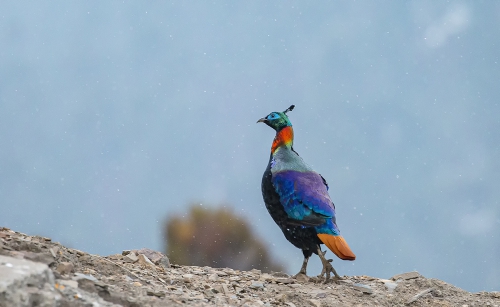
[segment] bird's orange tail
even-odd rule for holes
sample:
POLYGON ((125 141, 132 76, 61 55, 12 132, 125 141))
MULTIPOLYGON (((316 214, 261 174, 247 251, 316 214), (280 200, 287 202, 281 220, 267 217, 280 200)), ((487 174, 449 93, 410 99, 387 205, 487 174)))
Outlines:
POLYGON ((327 234, 316 234, 319 238, 333 253, 343 260, 355 260, 356 257, 342 236, 335 236, 327 234))

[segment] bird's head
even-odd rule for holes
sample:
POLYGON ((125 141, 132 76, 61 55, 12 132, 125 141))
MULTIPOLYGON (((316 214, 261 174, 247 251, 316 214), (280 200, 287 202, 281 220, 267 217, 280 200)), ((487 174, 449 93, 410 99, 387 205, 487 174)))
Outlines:
POLYGON ((262 122, 266 124, 277 131, 278 132, 282 129, 288 126, 292 126, 292 125, 286 114, 288 112, 293 110, 295 106, 292 104, 289 108, 282 112, 272 112, 268 115, 258 120, 257 123, 262 122))

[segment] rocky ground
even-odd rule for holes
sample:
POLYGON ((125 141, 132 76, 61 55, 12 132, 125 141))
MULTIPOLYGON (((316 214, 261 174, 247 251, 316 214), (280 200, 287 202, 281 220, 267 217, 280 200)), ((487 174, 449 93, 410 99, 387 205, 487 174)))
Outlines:
POLYGON ((342 280, 324 284, 317 277, 306 281, 298 281, 283 273, 265 274, 258 270, 242 271, 204 267, 171 265, 167 257, 158 252, 146 249, 126 251, 120 254, 103 257, 68 248, 45 237, 31 236, 0 227, 0 307, 21 306, 227 306, 281 306, 292 307, 309 306, 313 307, 328 306, 500 306, 500 292, 490 292, 470 293, 439 280, 426 278, 414 271, 397 275, 388 280, 366 276, 344 276, 342 280))

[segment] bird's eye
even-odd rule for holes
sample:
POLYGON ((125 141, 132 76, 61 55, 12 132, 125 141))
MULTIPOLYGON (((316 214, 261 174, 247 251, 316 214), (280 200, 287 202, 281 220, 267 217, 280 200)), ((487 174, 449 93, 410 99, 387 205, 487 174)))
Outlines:
POLYGON ((276 119, 277 117, 278 116, 274 113, 273 113, 269 115, 268 118, 269 119, 276 119))

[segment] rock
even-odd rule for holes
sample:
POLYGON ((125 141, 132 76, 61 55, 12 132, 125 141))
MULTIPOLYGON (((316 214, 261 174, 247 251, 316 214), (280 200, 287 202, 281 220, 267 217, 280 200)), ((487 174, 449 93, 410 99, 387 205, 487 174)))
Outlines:
POLYGON ((76 254, 79 256, 83 256, 85 253, 83 251, 79 250, 75 250, 76 254))
POLYGON ((62 262, 60 263, 59 263, 55 270, 57 272, 61 275, 65 275, 70 273, 74 270, 74 266, 72 263, 68 262, 62 262))
POLYGON ((190 283, 194 276, 193 274, 184 274, 183 276, 182 274, 183 281, 186 283, 190 283))
POLYGON ((406 304, 410 304, 416 301, 421 297, 432 292, 435 289, 433 288, 429 288, 427 289, 422 291, 418 293, 409 299, 406 303, 406 304))
POLYGON ((224 293, 224 289, 223 289, 222 285, 215 285, 212 290, 212 292, 217 293, 224 293))
POLYGON ((122 252, 122 256, 128 256, 126 255, 130 254, 131 250, 123 250, 122 252))
POLYGON ((394 290, 397 286, 398 284, 390 280, 384 279, 379 279, 380 281, 384 283, 384 284, 388 290, 390 292, 394 291, 394 290))
POLYGON ((165 297, 166 294, 165 291, 156 291, 148 290, 147 293, 148 296, 155 296, 161 298, 165 297))
POLYGON ((50 252, 54 259, 57 259, 57 254, 60 248, 56 246, 55 246, 51 248, 49 248, 49 252, 50 252))
POLYGON ((274 277, 267 273, 265 273, 261 275, 259 279, 260 280, 269 282, 275 279, 274 277))
MULTIPOLYGON (((105 257, 85 253, 70 249, 39 237, 33 237, 11 231, 3 231, 0 226, 0 254, 20 258, 13 260, 26 261, 25 256, 36 258, 45 253, 52 260, 57 259, 57 263, 49 268, 57 278, 55 283, 49 282, 29 281, 15 289, 21 291, 22 298, 14 303, 5 301, 15 295, 15 291, 0 291, 0 306, 79 307, 108 307, 126 306, 131 307, 148 306, 152 307, 173 306, 205 307, 212 306, 245 306, 249 307, 262 306, 306 307, 329 306, 389 306, 400 305, 417 306, 438 305, 443 307, 467 305, 472 306, 500 306, 500 292, 486 292, 472 293, 465 291, 437 279, 428 279, 413 272, 397 275, 396 280, 380 279, 368 276, 346 276, 334 283, 323 284, 323 279, 315 277, 300 283, 284 273, 266 274, 257 270, 242 271, 225 268, 218 268, 176 265, 164 270, 161 264, 156 264, 145 254, 141 254, 152 262, 123 262, 126 256, 133 253, 139 260, 135 250, 105 257), (62 266, 58 268, 62 261, 73 264, 74 268, 68 272, 62 266), (66 280, 59 272, 63 273, 72 279, 66 280)), ((4 284, 6 276, 4 270, 15 265, 10 262, 0 262, 0 285, 4 284)), ((45 264, 30 262, 34 265, 41 265, 47 270, 45 264)), ((24 275, 19 277, 22 280, 31 278, 24 275)))
POLYGON ((0 256, 0 306, 56 306, 56 302, 61 298, 52 291, 44 291, 42 290, 52 288, 54 284, 54 277, 52 272, 46 264, 33 262, 28 260, 20 259, 4 256, 0 256))
POLYGON ((390 278, 395 281, 400 279, 405 280, 407 280, 417 278, 422 276, 417 272, 415 271, 411 272, 409 272, 396 275, 390 278))
POLYGON ((366 294, 372 294, 373 292, 372 288, 370 286, 358 283, 352 284, 353 288, 366 294))
POLYGON ((328 295, 324 292, 319 292, 313 297, 318 298, 326 298, 327 296, 328 295))
POLYGON ((276 282, 284 284, 289 284, 294 283, 294 280, 290 278, 278 278, 277 277, 276 282))
POLYGON ((214 296, 214 291, 212 291, 213 289, 212 290, 208 289, 203 292, 205 296, 205 297, 209 298, 213 298, 215 295, 214 296))
POLYGON ((78 288, 78 282, 73 280, 59 280, 58 279, 57 284, 62 285, 68 287, 74 288, 78 288))
POLYGON ((252 281, 249 287, 253 289, 263 289, 264 287, 264 283, 259 281, 252 281))
POLYGON ((135 254, 139 255, 143 254, 155 264, 159 264, 159 261, 166 256, 160 252, 146 248, 141 248, 143 249, 136 250, 132 250, 132 252, 137 253, 135 254))
POLYGON ((304 283, 309 281, 309 277, 305 274, 299 274, 294 277, 298 282, 304 283))
POLYGON ((170 268, 171 266, 169 259, 167 256, 163 256, 158 262, 158 264, 164 268, 170 268))
POLYGON ((223 276, 228 276, 228 274, 222 271, 216 271, 216 273, 217 275, 222 277, 223 276))
POLYGON ((123 256, 123 260, 124 262, 133 263, 137 262, 139 259, 139 258, 135 253, 132 252, 128 253, 124 258, 123 256))
POLYGON ((25 252, 23 252, 24 254, 24 258, 31 261, 43 263, 47 265, 50 265, 55 262, 54 257, 49 253, 26 252, 25 252))
POLYGON ((139 254, 138 259, 139 264, 143 267, 146 268, 153 270, 156 270, 155 266, 148 257, 143 254, 139 254))
POLYGON ((80 273, 76 273, 73 275, 75 275, 72 279, 76 281, 83 279, 85 279, 89 280, 93 282, 97 282, 98 280, 94 277, 92 275, 88 275, 80 273))
POLYGON ((226 284, 222 284, 223 292, 225 295, 229 296, 231 294, 226 284))
POLYGON ((216 273, 212 273, 214 274, 211 274, 208 278, 209 281, 213 281, 215 282, 219 280, 219 278, 217 274, 216 273))
POLYGON ((271 272, 271 275, 278 278, 290 278, 290 275, 287 274, 283 272, 271 272))
POLYGON ((98 291, 97 290, 95 286, 94 281, 88 279, 82 278, 77 281, 78 285, 78 289, 79 288, 86 291, 90 293, 94 293, 98 291))

